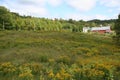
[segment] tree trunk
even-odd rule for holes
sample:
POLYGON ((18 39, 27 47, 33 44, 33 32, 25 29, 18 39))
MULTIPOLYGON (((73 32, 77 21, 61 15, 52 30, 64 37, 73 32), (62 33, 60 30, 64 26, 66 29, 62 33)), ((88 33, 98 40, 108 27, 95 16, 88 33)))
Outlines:
POLYGON ((5 30, 4 20, 3 23, 3 30, 5 30))

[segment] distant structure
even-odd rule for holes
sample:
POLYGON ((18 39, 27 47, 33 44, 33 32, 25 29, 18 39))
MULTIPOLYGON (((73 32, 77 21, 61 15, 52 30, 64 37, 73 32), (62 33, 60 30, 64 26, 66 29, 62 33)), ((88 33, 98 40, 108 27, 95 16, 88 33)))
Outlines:
POLYGON ((91 32, 106 33, 110 33, 111 31, 110 26, 103 26, 101 27, 83 27, 83 31, 84 33, 91 32))

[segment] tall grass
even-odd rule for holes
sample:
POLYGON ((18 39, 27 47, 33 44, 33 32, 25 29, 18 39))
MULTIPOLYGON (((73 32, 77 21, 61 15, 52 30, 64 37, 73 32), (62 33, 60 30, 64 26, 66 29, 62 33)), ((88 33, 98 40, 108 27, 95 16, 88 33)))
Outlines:
POLYGON ((120 60, 120 49, 113 43, 112 38, 111 36, 96 34, 72 33, 74 32, 47 32, 27 31, 0 31, 0 79, 5 80, 57 80, 104 80, 102 79, 109 80, 119 80, 120 70, 120 64, 119 66, 120 60))

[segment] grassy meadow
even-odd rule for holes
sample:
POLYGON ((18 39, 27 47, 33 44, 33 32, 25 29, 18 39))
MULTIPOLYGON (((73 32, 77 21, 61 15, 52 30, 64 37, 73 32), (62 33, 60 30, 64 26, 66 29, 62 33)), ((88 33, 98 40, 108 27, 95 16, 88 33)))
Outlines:
POLYGON ((112 41, 112 36, 105 34, 87 34, 76 32, 77 33, 69 32, 52 32, 26 31, 0 31, 0 80, 120 80, 120 48, 115 45, 113 39, 112 41))

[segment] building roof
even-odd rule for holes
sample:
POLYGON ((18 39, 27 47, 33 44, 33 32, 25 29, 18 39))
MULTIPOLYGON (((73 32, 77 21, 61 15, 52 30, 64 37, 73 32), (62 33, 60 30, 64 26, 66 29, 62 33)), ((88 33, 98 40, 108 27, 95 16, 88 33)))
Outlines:
POLYGON ((92 26, 91 31, 98 30, 110 30, 110 26, 105 26, 103 27, 93 27, 92 26))

